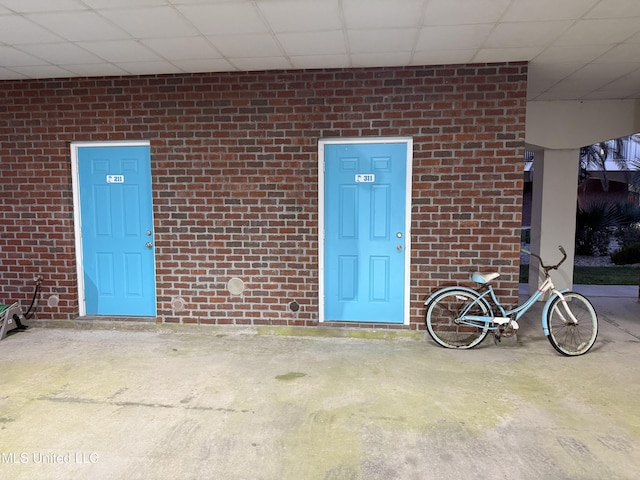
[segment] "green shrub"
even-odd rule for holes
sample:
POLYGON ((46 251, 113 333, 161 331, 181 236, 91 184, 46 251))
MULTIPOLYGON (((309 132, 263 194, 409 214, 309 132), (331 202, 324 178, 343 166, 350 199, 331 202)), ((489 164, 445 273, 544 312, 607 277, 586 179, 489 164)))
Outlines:
POLYGON ((612 234, 621 219, 620 212, 616 203, 604 201, 596 201, 577 209, 576 222, 576 255, 607 255, 609 252, 609 246, 612 234))
POLYGON ((640 243, 634 243, 625 245, 611 254, 611 261, 617 265, 626 265, 640 263, 640 243))

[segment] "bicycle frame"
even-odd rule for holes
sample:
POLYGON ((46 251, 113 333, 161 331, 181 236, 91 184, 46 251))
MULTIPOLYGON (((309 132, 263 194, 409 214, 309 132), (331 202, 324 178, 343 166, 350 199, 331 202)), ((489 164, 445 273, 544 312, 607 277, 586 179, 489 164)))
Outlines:
MULTIPOLYGON (((551 290, 553 295, 546 301, 544 312, 548 311, 552 301, 558 296, 562 304, 567 315, 563 315, 562 312, 558 312, 562 319, 567 323, 571 323, 578 324, 577 320, 568 307, 562 291, 556 289, 551 278, 548 276, 535 293, 522 304, 511 310, 505 310, 497 298, 494 289, 489 283, 485 285, 486 291, 482 293, 475 291, 480 294, 478 298, 466 306, 457 320, 461 323, 476 326, 483 326, 486 330, 494 331, 505 325, 511 326, 515 329, 518 329, 517 321, 547 292, 551 290), (490 297, 491 303, 499 309, 500 317, 494 316, 487 316, 467 315, 466 313, 475 305, 484 299, 486 302, 486 297, 490 297), (513 320, 510 316, 514 316, 513 320)), ((543 321, 543 329, 546 336, 549 333, 543 321)))

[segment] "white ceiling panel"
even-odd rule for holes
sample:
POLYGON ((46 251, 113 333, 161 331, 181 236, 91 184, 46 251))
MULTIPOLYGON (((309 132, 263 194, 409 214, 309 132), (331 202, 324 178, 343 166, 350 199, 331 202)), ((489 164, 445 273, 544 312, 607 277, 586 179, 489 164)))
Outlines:
POLYGON ((203 58, 201 59, 179 60, 175 60, 171 62, 174 65, 179 68, 184 72, 200 73, 207 72, 214 72, 235 71, 236 67, 223 58, 203 58))
POLYGON ((475 24, 473 25, 447 26, 428 26, 421 29, 418 41, 416 46, 416 50, 446 50, 477 49, 479 45, 483 45, 493 28, 493 24, 475 24))
POLYGON ((165 6, 164 7, 136 8, 104 10, 99 13, 135 38, 156 38, 179 37, 194 35, 199 33, 186 19, 173 8, 165 6))
POLYGON ((70 72, 60 67, 52 65, 39 65, 35 66, 27 66, 15 67, 15 71, 27 77, 32 78, 54 78, 65 77, 69 76, 70 72))
POLYGON ((361 54, 351 54, 351 60, 353 67, 378 67, 396 64, 402 64, 406 65, 409 64, 411 58, 409 53, 401 52, 393 52, 391 53, 385 53, 369 54, 365 53, 361 54))
POLYGON ((640 16, 640 2, 637 0, 601 0, 598 4, 585 15, 585 18, 627 18, 640 16))
POLYGON ((529 59, 534 58, 542 52, 543 47, 526 47, 522 48, 483 48, 479 50, 472 60, 475 62, 481 63, 504 62, 502 61, 515 62, 528 61, 529 59), (505 60, 497 60, 499 59, 507 59, 505 60))
POLYGON ((152 62, 162 60, 158 56, 149 49, 140 43, 134 40, 122 40, 118 41, 94 42, 80 42, 79 45, 103 59, 109 62, 117 63, 128 62, 152 62))
POLYGON ((624 41, 640 31, 640 18, 625 18, 618 19, 582 20, 578 21, 561 36, 556 42, 557 45, 572 45, 615 44, 624 41))
POLYGON ((184 60, 199 59, 222 58, 222 56, 206 38, 200 36, 196 37, 181 37, 158 39, 149 39, 140 41, 145 45, 151 49, 161 57, 170 60, 184 60))
POLYGON ((75 12, 71 12, 32 14, 26 17, 63 38, 72 41, 87 41, 110 40, 122 39, 128 37, 126 33, 95 12, 87 11, 79 11, 75 12))
POLYGON ((63 39, 42 27, 21 16, 0 16, 0 41, 10 45, 15 45, 50 42, 57 42, 63 39))
POLYGON ((103 60, 75 44, 69 43, 51 43, 49 44, 42 44, 26 45, 20 46, 20 50, 42 59, 47 63, 59 64, 84 63, 98 63, 103 60))
POLYGON ((345 42, 345 32, 340 31, 313 32, 301 33, 285 33, 276 35, 278 39, 288 55, 297 56, 306 55, 347 54, 347 48, 345 42))
POLYGON ((84 63, 82 64, 61 65, 66 70, 72 72, 77 76, 84 77, 109 76, 116 76, 127 75, 126 71, 110 63, 98 63, 96 64, 84 63))
POLYGON ((424 21, 424 25, 464 25, 480 23, 495 23, 499 21, 512 1, 510 0, 474 0, 470 2, 467 0, 430 0, 427 4, 424 21))
POLYGON ((204 35, 243 34, 268 33, 268 28, 257 10, 252 3, 243 2, 241 3, 220 3, 201 5, 193 5, 177 6, 178 10, 204 35))
POLYGON ((503 23, 496 25, 486 41, 485 46, 489 48, 520 48, 536 46, 546 46, 550 44, 567 30, 571 25, 571 21, 555 21, 551 22, 529 22, 503 23))
POLYGON ((65 11, 74 11, 83 10, 87 8, 81 1, 77 0, 1 0, 0 3, 5 7, 13 12, 24 13, 48 12, 65 11))
POLYGON ((417 29, 376 29, 374 30, 350 30, 348 34, 350 50, 353 54, 362 53, 371 53, 382 52, 382 53, 403 51, 407 52, 411 52, 415 43, 417 35, 417 29))
POLYGON ((620 63, 633 62, 640 63, 640 45, 634 44, 619 44, 606 52, 595 60, 595 63, 620 63))
POLYGON ((588 63, 599 57, 610 49, 610 45, 578 45, 574 46, 550 46, 532 60, 537 64, 558 63, 577 62, 588 63))
POLYGON ((28 54, 13 47, 4 46, 0 45, 0 66, 7 67, 21 66, 38 65, 46 65, 47 62, 28 54))
POLYGON ((182 71, 177 67, 167 62, 153 62, 137 61, 135 62, 128 62, 116 63, 115 65, 131 75, 148 75, 153 74, 160 70, 168 74, 173 73, 179 73, 182 71))
POLYGON ((421 21, 424 3, 423 0, 396 0, 392 1, 384 0, 343 0, 342 4, 344 16, 347 28, 359 29, 376 28, 409 27, 417 27, 421 21))
POLYGON ((209 40, 223 56, 239 58, 272 57, 282 55, 281 48, 272 36, 268 34, 249 34, 245 35, 210 36, 209 40))
POLYGON ((303 32, 323 30, 336 30, 342 28, 340 11, 337 0, 322 1, 312 0, 258 0, 258 7, 272 28, 276 32, 303 32))
POLYGON ((0 0, 0 79, 41 78, 46 75, 83 76, 276 69, 457 64, 475 62, 529 61, 529 99, 589 98, 630 98, 638 93, 637 73, 640 69, 640 0, 0 0))
POLYGON ((582 17, 599 1, 597 0, 565 1, 558 0, 519 0, 512 3, 501 20, 507 22, 548 21, 567 20, 571 20, 582 17))
POLYGON ((289 57, 293 67, 297 69, 311 69, 334 68, 346 68, 350 67, 349 57, 345 54, 343 55, 311 55, 293 56, 289 57))
POLYGON ((291 64, 283 57, 261 57, 259 58, 230 58, 229 61, 236 66, 236 68, 243 71, 266 70, 283 70, 292 68, 291 64))
POLYGON ((476 51, 475 49, 457 49, 452 50, 434 49, 436 50, 416 51, 411 62, 412 65, 438 65, 455 63, 454 64, 468 63, 472 61, 476 51))

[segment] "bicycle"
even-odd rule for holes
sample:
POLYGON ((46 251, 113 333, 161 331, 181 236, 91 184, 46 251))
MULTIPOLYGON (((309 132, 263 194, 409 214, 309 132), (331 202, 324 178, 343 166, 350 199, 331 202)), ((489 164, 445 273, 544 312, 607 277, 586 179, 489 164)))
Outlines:
POLYGON ((556 265, 546 266, 541 257, 535 254, 526 252, 537 259, 544 274, 545 279, 536 292, 525 302, 510 310, 506 310, 497 298, 491 282, 499 277, 499 273, 472 273, 471 280, 479 285, 475 289, 462 286, 445 287, 432 294, 425 302, 425 321, 430 336, 440 345, 447 348, 470 349, 481 343, 489 333, 493 334, 497 344, 501 338, 515 335, 519 328, 518 321, 546 292, 551 291, 551 296, 545 303, 542 314, 542 327, 545 335, 553 347, 561 354, 567 356, 577 356, 587 353, 595 342, 598 330, 597 316, 594 308, 587 298, 576 292, 556 289, 550 276, 550 271, 557 269, 568 258, 564 248, 560 245, 559 250, 564 256, 556 265))

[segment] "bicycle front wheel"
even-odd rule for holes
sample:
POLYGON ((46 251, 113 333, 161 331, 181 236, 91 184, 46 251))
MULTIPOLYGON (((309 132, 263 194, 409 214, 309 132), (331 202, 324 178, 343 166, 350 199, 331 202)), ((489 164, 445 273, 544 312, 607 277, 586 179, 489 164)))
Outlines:
POLYGON ((488 335, 487 325, 476 326, 460 323, 457 318, 463 313, 467 315, 491 316, 491 310, 487 302, 474 292, 462 290, 447 290, 435 297, 427 307, 425 314, 425 321, 429 334, 440 345, 447 348, 469 349, 477 345, 488 335))
POLYGON ((545 320, 548 333, 547 337, 553 347, 560 353, 566 356, 577 356, 588 352, 595 342, 598 330, 597 317, 595 310, 587 298, 580 294, 573 292, 562 293, 566 304, 558 296, 551 304, 545 320), (572 320, 571 315, 576 319, 577 323, 572 320), (567 308, 571 312, 570 316, 567 308))

